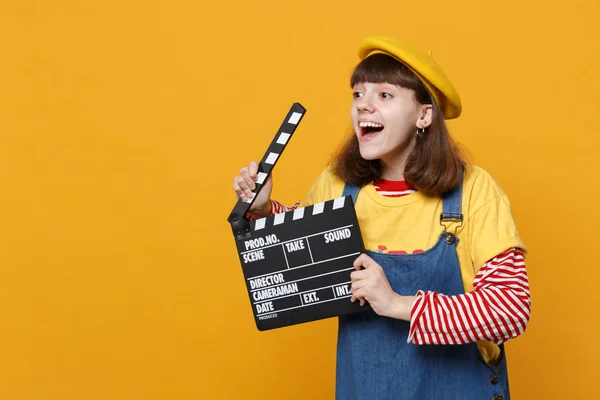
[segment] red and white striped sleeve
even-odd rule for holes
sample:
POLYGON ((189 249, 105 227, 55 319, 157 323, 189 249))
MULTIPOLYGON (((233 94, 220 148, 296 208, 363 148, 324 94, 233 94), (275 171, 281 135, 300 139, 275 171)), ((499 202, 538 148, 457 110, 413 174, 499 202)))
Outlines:
MULTIPOLYGON (((271 211, 270 216, 285 212, 290 211, 297 209, 300 205, 302 201, 297 201, 294 205, 290 206, 286 206, 279 202, 275 200, 270 200, 271 204, 271 211)), ((251 214, 247 212, 245 216, 248 220, 253 221, 257 219, 251 214)))
POLYGON ((411 310, 411 324, 408 341, 417 344, 463 344, 480 340, 485 340, 498 344, 502 343, 521 334, 525 331, 530 315, 530 295, 527 275, 522 251, 518 248, 511 248, 485 263, 474 279, 474 290, 468 293, 452 296, 447 296, 440 293, 419 291, 411 310))
POLYGON ((270 200, 271 202, 272 207, 271 212, 271 216, 277 214, 286 212, 297 209, 301 203, 302 202, 298 201, 292 206, 286 206, 279 202, 275 200, 270 200))

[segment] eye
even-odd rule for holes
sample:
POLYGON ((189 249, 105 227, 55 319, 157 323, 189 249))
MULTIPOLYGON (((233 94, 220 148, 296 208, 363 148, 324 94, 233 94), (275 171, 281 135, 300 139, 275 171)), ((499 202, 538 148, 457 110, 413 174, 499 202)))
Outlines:
POLYGON ((393 97, 390 93, 386 92, 383 92, 379 95, 384 99, 391 99, 393 97))
POLYGON ((363 94, 361 92, 355 91, 353 93, 353 98, 356 99, 360 97, 362 97, 363 94))

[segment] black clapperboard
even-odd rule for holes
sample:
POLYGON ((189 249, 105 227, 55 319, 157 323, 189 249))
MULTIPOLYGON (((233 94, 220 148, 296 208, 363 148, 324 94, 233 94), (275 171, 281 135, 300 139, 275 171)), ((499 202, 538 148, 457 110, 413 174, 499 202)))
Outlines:
POLYGON ((281 126, 259 164, 257 185, 252 199, 246 202, 239 200, 228 218, 232 228, 254 317, 258 329, 262 331, 363 311, 369 308, 350 301, 350 273, 354 270, 353 261, 365 251, 352 198, 347 196, 253 221, 249 221, 244 217, 262 186, 273 169, 305 113, 305 108, 298 103, 294 103, 281 126))

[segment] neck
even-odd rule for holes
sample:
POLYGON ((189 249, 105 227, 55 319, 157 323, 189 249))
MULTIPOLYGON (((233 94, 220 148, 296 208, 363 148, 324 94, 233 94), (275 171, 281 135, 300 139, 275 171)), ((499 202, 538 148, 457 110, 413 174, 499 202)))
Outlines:
POLYGON ((405 180, 404 175, 406 163, 409 155, 412 151, 414 147, 414 142, 410 142, 406 147, 399 149, 396 153, 387 155, 379 159, 381 171, 381 178, 385 180, 396 181, 405 180))
POLYGON ((380 160, 381 168, 381 178, 385 180, 394 181, 400 181, 404 180, 404 164, 400 165, 388 164, 383 160, 384 159, 380 160))

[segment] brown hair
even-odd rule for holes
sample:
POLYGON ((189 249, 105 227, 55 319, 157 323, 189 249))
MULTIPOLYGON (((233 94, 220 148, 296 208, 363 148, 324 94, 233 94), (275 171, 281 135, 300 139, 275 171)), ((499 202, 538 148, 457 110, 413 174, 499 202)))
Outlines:
MULTIPOLYGON (((359 63, 353 72, 350 83, 353 88, 355 84, 364 82, 377 83, 390 83, 413 91, 415 95, 415 101, 421 104, 432 104, 432 121, 424 134, 418 135, 414 148, 408 157, 405 168, 404 175, 406 181, 424 193, 430 195, 440 195, 456 187, 462 178, 466 167, 466 163, 457 144, 450 136, 442 113, 425 86, 410 69, 400 62, 393 58, 384 54, 376 54, 366 58, 359 63)), ((360 156, 358 140, 353 129, 351 127, 351 137, 346 141, 332 158, 331 163, 333 172, 344 181, 360 186, 366 185, 381 176, 380 164, 379 160, 365 160, 360 156)))

